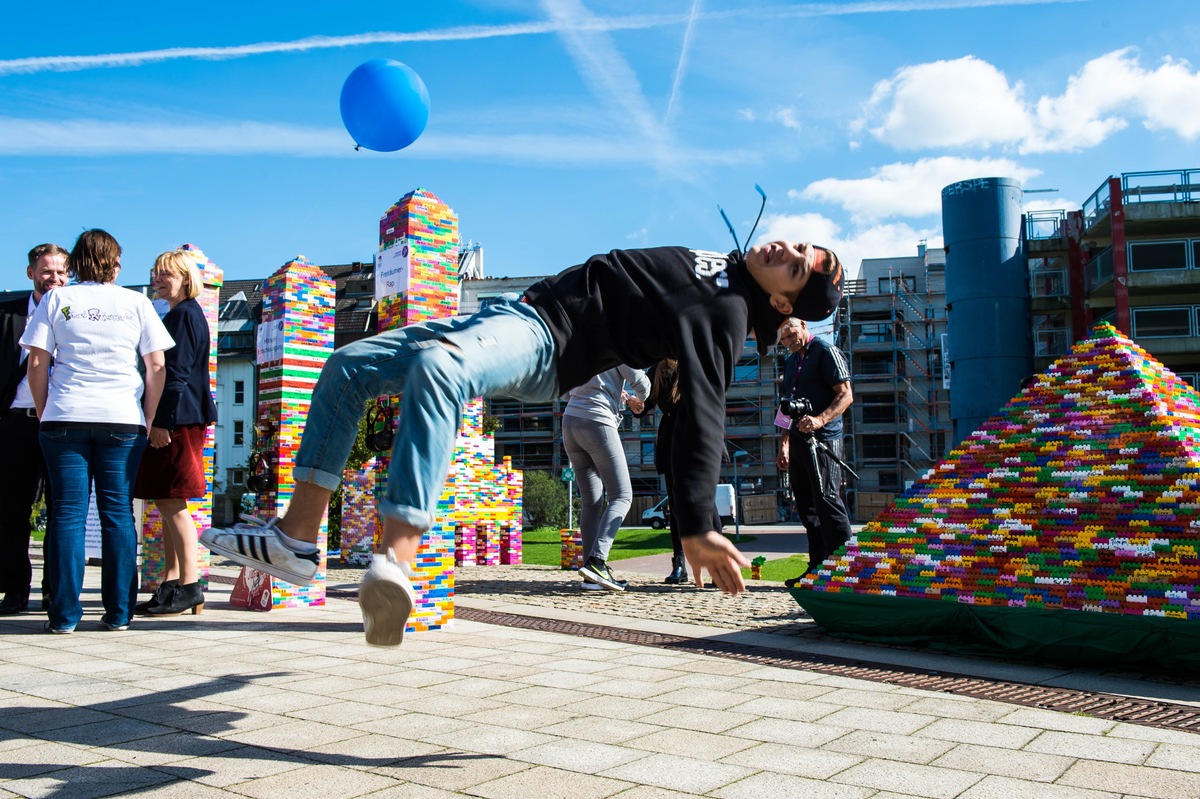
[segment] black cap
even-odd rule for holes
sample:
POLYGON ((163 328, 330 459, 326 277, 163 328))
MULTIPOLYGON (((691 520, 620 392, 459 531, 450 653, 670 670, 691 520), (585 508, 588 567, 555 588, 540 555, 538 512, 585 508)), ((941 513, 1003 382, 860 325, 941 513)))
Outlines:
POLYGON ((807 321, 821 321, 833 314, 843 294, 844 284, 843 266, 839 258, 832 250, 814 245, 815 249, 821 250, 827 254, 828 267, 826 272, 819 273, 814 271, 794 304, 791 315, 807 321))

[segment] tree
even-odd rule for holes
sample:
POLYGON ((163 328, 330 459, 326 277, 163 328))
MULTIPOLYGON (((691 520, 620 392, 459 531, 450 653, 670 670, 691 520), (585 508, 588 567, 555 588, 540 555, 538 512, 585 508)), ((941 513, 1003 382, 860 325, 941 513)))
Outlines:
POLYGON ((553 473, 545 471, 526 471, 524 477, 523 504, 526 528, 549 526, 564 528, 568 521, 567 491, 566 486, 553 473))

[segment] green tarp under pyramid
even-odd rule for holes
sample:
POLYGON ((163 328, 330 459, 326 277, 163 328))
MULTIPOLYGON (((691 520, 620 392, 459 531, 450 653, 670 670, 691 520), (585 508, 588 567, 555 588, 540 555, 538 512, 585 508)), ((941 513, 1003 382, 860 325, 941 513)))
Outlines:
POLYGON ((832 633, 880 642, 919 644, 965 653, 1012 654, 1074 664, 1157 669, 1200 676, 1200 395, 1109 324, 1098 324, 1090 337, 1053 365, 796 588, 792 593, 818 624, 832 633))

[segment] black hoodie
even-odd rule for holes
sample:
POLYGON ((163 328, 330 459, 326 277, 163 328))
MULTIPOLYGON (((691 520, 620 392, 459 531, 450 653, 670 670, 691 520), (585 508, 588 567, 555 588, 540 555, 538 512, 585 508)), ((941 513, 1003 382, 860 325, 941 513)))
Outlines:
POLYGON ((593 258, 530 287, 524 296, 548 325, 556 346, 557 387, 563 392, 620 363, 643 369, 668 356, 679 361, 681 396, 686 399, 676 414, 675 435, 692 446, 674 448, 672 468, 682 496, 672 498, 672 512, 678 516, 681 536, 696 535, 708 531, 724 445, 725 397, 748 334, 754 332, 762 355, 775 341, 778 326, 787 318, 771 307, 768 295, 752 278, 739 252, 724 254, 677 247, 616 251, 593 258))

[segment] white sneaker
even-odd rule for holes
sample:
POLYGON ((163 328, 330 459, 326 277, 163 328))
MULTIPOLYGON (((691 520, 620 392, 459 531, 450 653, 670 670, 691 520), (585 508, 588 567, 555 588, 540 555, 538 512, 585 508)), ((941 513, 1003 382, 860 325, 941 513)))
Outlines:
POLYGON ((371 565, 363 577, 359 589, 359 601, 367 644, 384 647, 397 646, 401 643, 407 622, 415 605, 415 593, 410 580, 415 574, 408 564, 397 561, 390 547, 385 555, 377 554, 373 556, 371 565))
POLYGON ((238 563, 267 573, 287 582, 302 586, 311 584, 319 566, 320 552, 314 547, 311 552, 297 552, 281 540, 283 533, 276 528, 277 517, 265 522, 255 517, 242 514, 243 523, 239 523, 229 528, 212 528, 204 531, 198 538, 207 548, 238 563))

